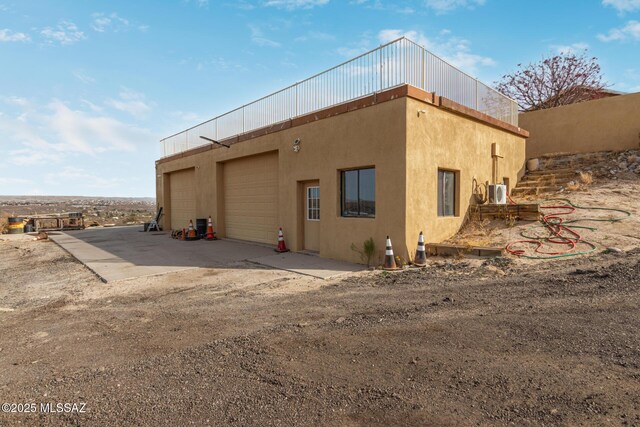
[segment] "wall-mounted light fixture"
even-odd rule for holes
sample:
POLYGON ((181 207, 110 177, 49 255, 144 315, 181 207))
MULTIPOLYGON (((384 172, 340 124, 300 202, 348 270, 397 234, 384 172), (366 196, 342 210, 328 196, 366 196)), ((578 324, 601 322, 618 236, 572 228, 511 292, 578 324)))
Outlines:
POLYGON ((300 151, 301 147, 301 140, 302 139, 298 138, 294 140, 293 145, 293 151, 297 153, 298 152, 300 151))
POLYGON ((419 118, 421 114, 425 114, 428 112, 425 110, 419 110, 417 111, 417 115, 419 118))

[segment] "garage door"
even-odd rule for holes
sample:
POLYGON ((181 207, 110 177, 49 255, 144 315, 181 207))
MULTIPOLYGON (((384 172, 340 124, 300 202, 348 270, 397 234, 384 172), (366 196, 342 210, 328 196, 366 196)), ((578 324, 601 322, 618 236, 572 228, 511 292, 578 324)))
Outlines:
POLYGON ((249 157, 224 163, 225 232, 227 237, 271 244, 275 244, 277 239, 278 158, 276 153, 249 157))
POLYGON ((176 229, 186 228, 189 224, 189 220, 193 220, 195 225, 196 206, 195 195, 195 169, 188 169, 186 170, 171 173, 169 178, 170 192, 171 228, 176 229))

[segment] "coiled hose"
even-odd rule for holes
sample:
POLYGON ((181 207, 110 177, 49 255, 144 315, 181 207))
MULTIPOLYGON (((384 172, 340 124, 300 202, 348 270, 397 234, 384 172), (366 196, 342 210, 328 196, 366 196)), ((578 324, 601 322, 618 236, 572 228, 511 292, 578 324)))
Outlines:
POLYGON ((576 225, 569 226, 565 225, 581 221, 618 222, 631 216, 630 212, 621 209, 575 205, 569 199, 559 198, 550 198, 542 202, 561 201, 565 203, 561 205, 540 206, 540 209, 554 209, 554 212, 544 215, 540 225, 528 228, 545 228, 548 234, 545 236, 531 235, 525 230, 520 233, 526 240, 513 241, 506 245, 505 250, 513 255, 530 259, 549 259, 576 256, 590 253, 596 250, 596 245, 583 239, 580 233, 574 229, 596 230, 596 228, 576 225), (614 218, 582 218, 571 220, 565 220, 562 216, 574 213, 577 209, 610 211, 625 214, 614 218), (552 244, 568 246, 567 251, 543 251, 544 244, 552 244), (519 245, 535 245, 534 253, 540 255, 525 255, 525 249, 512 247, 519 245), (580 244, 587 245, 589 249, 581 251, 574 250, 580 244))

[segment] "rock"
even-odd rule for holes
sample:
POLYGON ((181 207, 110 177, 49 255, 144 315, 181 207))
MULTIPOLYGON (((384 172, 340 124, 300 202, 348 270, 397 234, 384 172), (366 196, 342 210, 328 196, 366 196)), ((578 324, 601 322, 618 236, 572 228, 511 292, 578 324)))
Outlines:
POLYGON ((453 303, 454 302, 453 298, 447 297, 446 297, 441 301, 449 303, 453 303))
POLYGON ((605 251, 605 252, 610 253, 622 253, 625 252, 621 249, 616 247, 608 247, 605 251))
POLYGON ((574 274, 579 275, 584 274, 589 274, 596 273, 596 270, 592 269, 585 269, 578 268, 573 272, 570 274, 574 274))
POLYGON ((491 273, 503 276, 506 274, 504 271, 497 267, 493 265, 486 265, 484 268, 486 271, 491 273))
POLYGON ((335 323, 339 324, 344 322, 347 319, 344 317, 339 317, 339 318, 335 320, 335 323))
POLYGON ((626 162, 621 162, 618 164, 618 168, 622 170, 626 169, 628 166, 626 162))

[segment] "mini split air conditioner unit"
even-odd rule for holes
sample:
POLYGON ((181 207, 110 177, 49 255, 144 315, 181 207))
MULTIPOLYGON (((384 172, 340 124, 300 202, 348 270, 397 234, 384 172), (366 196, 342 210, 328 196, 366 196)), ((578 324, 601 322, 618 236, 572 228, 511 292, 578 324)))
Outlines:
POLYGON ((492 184, 488 186, 488 196, 490 204, 506 204, 507 200, 507 190, 506 185, 502 184, 492 184))

